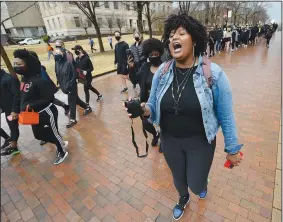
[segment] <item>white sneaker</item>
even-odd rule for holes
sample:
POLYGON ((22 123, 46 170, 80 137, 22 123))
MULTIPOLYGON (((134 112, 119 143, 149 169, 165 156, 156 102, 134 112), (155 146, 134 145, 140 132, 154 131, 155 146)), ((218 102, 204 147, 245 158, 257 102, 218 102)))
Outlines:
POLYGON ((63 148, 66 149, 68 145, 68 141, 64 141, 64 145, 63 148))

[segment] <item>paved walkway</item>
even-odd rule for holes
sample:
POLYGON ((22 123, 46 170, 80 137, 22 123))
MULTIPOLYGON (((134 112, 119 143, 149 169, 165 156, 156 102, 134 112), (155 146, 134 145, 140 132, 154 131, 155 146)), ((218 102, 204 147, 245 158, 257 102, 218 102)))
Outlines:
MULTIPOLYGON (((80 121, 74 128, 69 130, 65 129, 66 119, 61 108, 59 122, 60 130, 65 139, 69 141, 69 155, 66 161, 58 166, 53 165, 55 154, 55 148, 48 144, 43 147, 33 137, 30 127, 21 127, 20 146, 22 153, 12 158, 1 157, 1 221, 91 221, 95 222, 99 221, 108 222, 116 221, 125 222, 129 221, 144 222, 156 221, 161 222, 171 221, 171 211, 178 198, 172 182, 172 177, 162 154, 158 154, 158 148, 151 148, 149 157, 144 159, 136 158, 135 150, 131 142, 130 122, 121 105, 126 96, 119 94, 120 88, 119 76, 111 75, 95 81, 95 85, 104 95, 104 101, 100 104, 95 102, 97 96, 91 96, 91 105, 96 112, 86 117, 82 117, 82 111, 79 110, 80 121)), ((181 221, 232 221, 245 222, 249 221, 260 222, 271 221, 274 195, 276 164, 281 103, 281 51, 280 32, 271 41, 271 47, 266 49, 263 42, 255 47, 242 48, 232 54, 221 54, 212 59, 225 70, 230 80, 233 90, 234 102, 240 142, 245 144, 244 149, 244 160, 241 166, 232 170, 224 168, 225 154, 223 150, 223 137, 219 133, 215 157, 210 175, 209 192, 207 199, 201 201, 194 195, 181 221)), ((143 147, 145 142, 140 129, 140 121, 136 120, 134 126, 137 132, 137 141, 143 147)), ((130 96, 135 96, 134 90, 130 90, 130 96)), ((65 95, 59 94, 59 97, 66 99, 65 95)), ((79 95, 84 95, 81 87, 79 95)))

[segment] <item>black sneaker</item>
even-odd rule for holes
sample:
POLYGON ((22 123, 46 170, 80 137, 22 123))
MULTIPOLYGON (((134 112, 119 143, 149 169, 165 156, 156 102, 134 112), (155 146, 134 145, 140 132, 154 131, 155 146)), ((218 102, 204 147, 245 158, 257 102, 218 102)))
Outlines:
POLYGON ((128 88, 127 87, 125 88, 120 92, 123 93, 124 93, 128 91, 128 88))
POLYGON ((40 145, 42 146, 46 144, 48 142, 44 141, 40 141, 40 145))
POLYGON ((63 162, 68 155, 68 153, 66 150, 65 153, 59 154, 61 153, 58 154, 54 162, 55 165, 57 165, 63 162))
POLYGON ((97 99, 96 101, 99 102, 102 100, 103 96, 104 95, 100 94, 97 99))
POLYGON ((91 113, 92 111, 91 107, 87 107, 89 108, 85 109, 83 115, 85 116, 91 113))
POLYGON ((10 139, 7 139, 7 141, 6 139, 4 143, 1 147, 1 149, 4 149, 10 146, 10 139))
POLYGON ((160 138, 159 132, 153 139, 151 144, 152 146, 156 146, 158 142, 159 136, 160 138))
POLYGON ((68 115, 70 111, 70 106, 69 105, 65 105, 64 107, 65 111, 65 115, 68 115))
POLYGON ((3 150, 1 150, 1 156, 14 155, 19 154, 20 152, 18 148, 19 147, 13 147, 9 146, 7 147, 3 150))
POLYGON ((190 200, 190 195, 188 194, 187 196, 181 197, 180 197, 179 201, 176 205, 173 210, 173 219, 176 220, 180 220, 182 217, 184 213, 184 211, 186 207, 190 200))
POLYGON ((70 120, 68 124, 67 123, 66 128, 70 128, 77 124, 77 121, 75 120, 70 120))

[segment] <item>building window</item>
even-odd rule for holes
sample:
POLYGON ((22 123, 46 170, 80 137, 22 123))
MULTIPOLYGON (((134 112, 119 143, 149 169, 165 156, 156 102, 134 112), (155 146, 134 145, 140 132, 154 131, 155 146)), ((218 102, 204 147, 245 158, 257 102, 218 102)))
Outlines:
POLYGON ((128 10, 130 10, 130 5, 128 4, 126 4, 126 10, 130 11, 128 10))
POLYGON ((114 9, 118 9, 118 2, 113 2, 114 6, 114 9))
POLYGON ((158 12, 162 11, 161 10, 161 4, 159 4, 158 7, 158 12))
POLYGON ((92 25, 92 24, 91 20, 87 19, 88 28, 89 27, 93 26, 92 25))
POLYGON ((109 2, 107 0, 105 3, 104 1, 105 8, 109 8, 109 2))
POLYGON ((57 28, 55 24, 54 18, 53 17, 52 21, 54 29, 57 28))
POLYGON ((130 28, 132 28, 132 19, 129 20, 130 24, 130 28))
POLYGON ((165 12, 165 5, 163 5, 163 12, 165 12))
POLYGON ((146 21, 144 20, 143 20, 143 25, 144 29, 146 25, 146 21))
POLYGON ((153 11, 155 11, 155 3, 152 4, 153 11))
POLYGON ((61 25, 60 17, 56 18, 58 19, 58 23, 60 28, 62 28, 62 23, 61 25))
POLYGON ((74 19, 76 27, 80 27, 80 21, 79 17, 74 17, 74 19))
POLYGON ((47 25, 49 30, 51 30, 50 22, 51 21, 47 20, 47 25))
POLYGON ((168 13, 170 11, 170 7, 168 5, 167 9, 168 13))
POLYGON ((98 19, 98 25, 101 26, 102 26, 102 18, 98 18, 97 21, 98 19))

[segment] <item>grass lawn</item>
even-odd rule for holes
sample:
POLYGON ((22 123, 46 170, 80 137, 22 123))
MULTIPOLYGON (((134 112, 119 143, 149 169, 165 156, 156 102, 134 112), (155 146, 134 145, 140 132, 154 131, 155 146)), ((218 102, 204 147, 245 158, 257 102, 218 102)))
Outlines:
MULTIPOLYGON (((114 64, 114 50, 111 50, 109 43, 108 45, 107 37, 103 37, 103 43, 105 51, 104 53, 99 52, 99 47, 97 38, 94 39, 95 47, 98 51, 94 53, 91 53, 90 47, 88 44, 88 39, 84 40, 80 40, 76 42, 74 41, 65 43, 65 47, 69 50, 76 45, 81 45, 84 49, 89 55, 94 65, 94 72, 91 74, 95 75, 110 71, 115 69, 114 64)), ((46 67, 48 73, 54 82, 56 80, 55 71, 54 73, 55 67, 54 69, 55 63, 52 57, 48 61, 47 51, 47 47, 45 43, 42 43, 37 45, 32 45, 20 46, 16 45, 12 46, 4 47, 8 56, 13 64, 13 50, 20 48, 25 48, 29 50, 35 51, 38 55, 42 64, 46 67)), ((130 46, 134 41, 133 35, 125 35, 121 38, 127 42, 130 46)), ((4 63, 1 57, 1 68, 7 70, 4 63)), ((115 45, 116 39, 112 35, 113 43, 113 48, 115 45)), ((146 39, 150 36, 146 35, 145 34, 144 39, 146 39)), ((153 36, 156 38, 160 39, 160 36, 153 36)), ((51 44, 52 46, 55 44, 51 44)))

